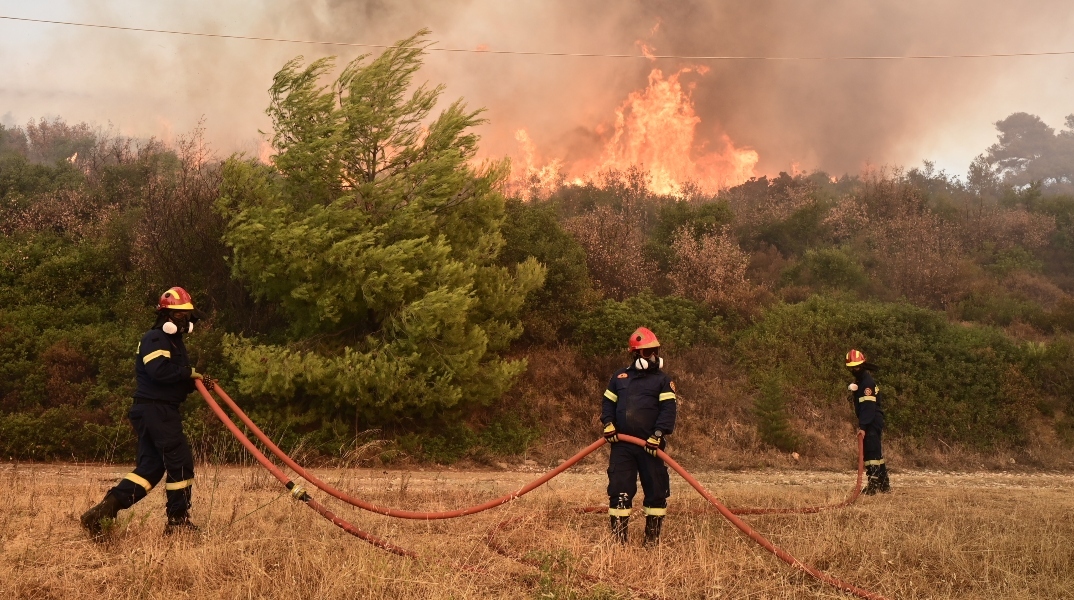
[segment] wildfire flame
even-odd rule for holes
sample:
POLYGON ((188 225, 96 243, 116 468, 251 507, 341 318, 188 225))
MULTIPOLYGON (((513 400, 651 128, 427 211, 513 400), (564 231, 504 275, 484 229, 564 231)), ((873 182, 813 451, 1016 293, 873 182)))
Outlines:
MULTIPOLYGON (((580 172, 574 180, 598 181, 600 172, 626 169, 637 165, 650 173, 650 191, 660 194, 679 195, 686 183, 693 183, 702 189, 713 191, 742 183, 754 176, 759 157, 757 152, 748 148, 737 148, 727 135, 720 135, 721 149, 712 150, 699 143, 697 134, 701 119, 696 113, 690 94, 692 86, 683 85, 682 75, 693 72, 703 76, 708 69, 687 66, 667 77, 656 67, 649 73, 647 88, 632 92, 615 112, 614 128, 607 137, 600 157, 586 165, 574 165, 580 172)), ((525 129, 516 133, 522 155, 516 163, 514 178, 523 182, 521 187, 534 193, 549 193, 566 180, 566 168, 558 158, 542 165, 537 160, 537 150, 525 129)))

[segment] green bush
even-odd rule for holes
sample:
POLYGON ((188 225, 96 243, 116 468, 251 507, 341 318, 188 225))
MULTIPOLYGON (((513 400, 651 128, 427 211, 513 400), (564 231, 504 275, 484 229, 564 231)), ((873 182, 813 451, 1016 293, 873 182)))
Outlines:
POLYGON ((586 267, 586 254, 580 244, 559 225, 554 211, 550 206, 525 203, 515 199, 506 201, 505 219, 501 229, 505 244, 499 258, 500 265, 507 267, 521 263, 533 257, 547 269, 544 286, 529 295, 524 303, 522 318, 525 331, 523 339, 543 343, 559 342, 571 324, 571 317, 583 309, 593 290, 586 267))
POLYGON ((982 449, 1000 445, 1017 445, 1025 442, 1027 417, 1035 409, 1025 394, 1012 393, 1026 382, 1019 368, 1022 350, 1000 331, 986 327, 968 327, 948 322, 944 314, 908 305, 871 302, 847 302, 816 296, 798 305, 776 305, 736 339, 735 349, 740 363, 757 382, 776 364, 788 376, 788 384, 828 403, 842 402, 849 377, 842 360, 848 349, 857 347, 879 368, 876 377, 885 394, 887 420, 891 434, 921 441, 937 438, 982 449))
POLYGON ((672 349, 689 347, 695 344, 716 343, 721 336, 721 320, 700 304, 678 297, 659 297, 647 291, 623 301, 606 300, 595 309, 579 319, 574 338, 586 355, 607 355, 623 351, 632 332, 641 325, 655 332, 663 347, 672 349))
POLYGON ((836 291, 855 292, 865 289, 869 283, 869 278, 863 265, 846 250, 841 248, 807 249, 801 260, 784 272, 782 277, 784 285, 792 283, 812 286, 816 288, 836 291))

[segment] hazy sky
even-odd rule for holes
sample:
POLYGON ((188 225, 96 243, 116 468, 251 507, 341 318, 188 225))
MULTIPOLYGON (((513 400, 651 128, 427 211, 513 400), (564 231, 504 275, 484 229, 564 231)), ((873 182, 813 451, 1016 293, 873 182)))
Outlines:
MULTIPOLYGON (((661 54, 804 56, 887 55, 1074 51, 1074 3, 1061 0, 1016 3, 996 0, 766 0, 742 1, 397 0, 228 0, 157 3, 128 0, 0 2, 0 15, 239 35, 389 44, 427 26, 441 46, 505 50, 636 54, 641 39, 661 54)), ((950 172, 963 175, 971 159, 996 140, 992 123, 1016 111, 1033 112, 1057 129, 1074 109, 1074 55, 1043 57, 878 61, 662 61, 655 64, 667 73, 690 64, 707 64, 709 72, 692 78, 701 138, 715 140, 722 134, 760 153, 759 172, 788 170, 792 162, 837 173, 856 172, 865 164, 914 166, 929 158, 950 172)), ((271 127, 264 113, 271 76, 290 58, 338 55, 340 65, 361 53, 358 48, 216 39, 27 23, 0 19, 0 123, 21 125, 42 116, 112 126, 124 135, 170 137, 190 130, 203 115, 209 138, 220 155, 237 150, 256 151, 260 131, 271 127)), ((445 102, 463 96, 471 107, 485 106, 490 123, 481 129, 484 152, 496 156, 517 151, 513 132, 524 126, 545 157, 586 152, 598 125, 609 123, 627 94, 645 86, 652 62, 634 59, 541 57, 433 52, 418 79, 447 84, 445 102)))

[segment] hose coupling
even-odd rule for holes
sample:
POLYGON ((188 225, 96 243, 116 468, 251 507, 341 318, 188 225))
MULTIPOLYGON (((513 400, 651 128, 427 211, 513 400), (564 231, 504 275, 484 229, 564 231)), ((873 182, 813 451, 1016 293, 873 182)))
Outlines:
POLYGON ((310 499, 304 487, 290 481, 285 485, 290 492, 290 494, 295 500, 304 501, 310 499))

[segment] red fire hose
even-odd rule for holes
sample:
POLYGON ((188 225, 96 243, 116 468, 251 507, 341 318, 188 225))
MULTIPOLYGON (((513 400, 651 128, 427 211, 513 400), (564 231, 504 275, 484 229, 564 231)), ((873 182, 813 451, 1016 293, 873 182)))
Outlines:
POLYGON ((215 414, 239 442, 251 452, 255 459, 285 486, 291 493, 292 497, 304 503, 330 521, 351 534, 370 543, 375 546, 399 555, 417 558, 416 554, 357 528, 348 522, 338 517, 321 504, 317 502, 304 491, 301 486, 297 486, 256 447, 237 427, 215 401, 206 389, 200 379, 195 379, 195 386, 215 414))
MULTIPOLYGON (((449 511, 426 512, 402 510, 380 507, 343 493, 309 473, 284 453, 257 427, 218 385, 214 389, 239 418, 272 453, 307 481, 340 500, 372 512, 393 517, 425 520, 453 518, 476 513, 507 503, 542 485, 575 464, 607 442, 602 438, 591 444, 553 470, 514 492, 471 507, 449 511)), ((214 400, 200 380, 195 380, 196 387, 216 415, 236 438, 253 454, 255 458, 292 492, 292 496, 304 502, 320 514, 348 532, 378 547, 400 555, 415 557, 414 553, 363 531, 334 515, 286 477, 238 428, 214 400)), ((823 582, 862 598, 873 600, 885 600, 882 596, 844 582, 801 562, 759 534, 727 508, 682 467, 663 451, 658 450, 657 455, 693 487, 739 530, 781 560, 823 582)), ((858 497, 856 493, 839 505, 793 509, 747 509, 751 515, 773 512, 813 512, 850 504, 858 497)), ((620 433, 619 441, 645 447, 645 441, 620 433)), ((858 491, 861 483, 862 461, 860 449, 863 438, 859 432, 859 458, 858 491)))

